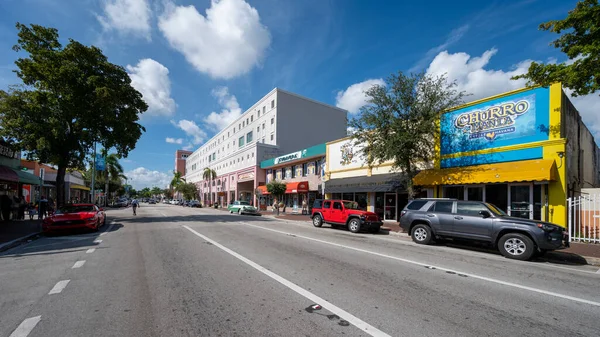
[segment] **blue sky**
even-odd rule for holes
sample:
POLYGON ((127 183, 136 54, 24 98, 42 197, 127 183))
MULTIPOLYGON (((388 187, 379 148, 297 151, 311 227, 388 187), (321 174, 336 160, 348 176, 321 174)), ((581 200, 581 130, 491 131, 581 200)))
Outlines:
MULTIPOLYGON (((566 57, 548 44, 557 36, 537 29, 539 23, 564 17, 577 1, 570 0, 484 1, 437 1, 279 0, 1 0, 0 5, 0 84, 0 90, 18 82, 12 71, 17 54, 10 49, 16 42, 15 22, 56 27, 62 39, 72 38, 86 44, 99 46, 112 62, 126 67, 136 88, 143 94, 150 107, 141 120, 147 131, 123 164, 135 187, 165 185, 170 179, 174 164, 174 151, 180 148, 197 148, 229 120, 233 119, 276 86, 348 110, 352 116, 364 102, 363 90, 397 71, 427 71, 433 74, 446 73, 475 99, 522 87, 524 83, 508 80, 511 76, 525 71, 530 60, 564 62, 566 57)), ((591 112, 600 109, 598 95, 573 100, 595 135, 600 135, 600 117, 591 112)))

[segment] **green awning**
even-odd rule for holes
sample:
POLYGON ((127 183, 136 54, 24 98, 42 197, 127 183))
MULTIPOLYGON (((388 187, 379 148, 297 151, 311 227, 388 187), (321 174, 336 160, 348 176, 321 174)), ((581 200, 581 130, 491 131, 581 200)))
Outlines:
POLYGON ((19 183, 26 184, 35 185, 39 185, 40 183, 40 178, 33 174, 23 171, 15 169, 13 169, 17 174, 19 177, 19 183))

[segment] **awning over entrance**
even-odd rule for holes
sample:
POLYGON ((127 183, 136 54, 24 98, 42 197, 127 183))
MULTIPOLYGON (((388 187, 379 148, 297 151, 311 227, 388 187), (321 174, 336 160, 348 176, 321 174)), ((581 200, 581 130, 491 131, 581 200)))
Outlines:
POLYGON ((413 179, 414 184, 420 186, 449 185, 472 184, 496 183, 535 181, 552 181, 556 179, 557 172, 554 160, 526 160, 528 161, 511 162, 481 165, 466 167, 458 167, 454 168, 425 170, 417 174, 413 179))
POLYGON ((404 187, 400 184, 401 177, 397 174, 380 174, 378 175, 366 176, 332 179, 325 182, 325 193, 340 193, 363 192, 393 192, 404 187))
POLYGON ((12 169, 8 167, 0 165, 0 180, 2 181, 17 182, 19 181, 19 177, 16 172, 12 169))
POLYGON ((286 188, 286 194, 297 193, 303 193, 308 192, 309 186, 308 182, 307 181, 303 181, 301 182, 295 182, 287 183, 286 188))
POLYGON ((23 171, 18 170, 14 170, 17 174, 19 177, 19 182, 25 184, 35 185, 39 185, 40 183, 40 178, 33 174, 23 171))
POLYGON ((259 186, 258 185, 257 190, 260 191, 260 195, 268 195, 270 194, 267 189, 267 187, 263 185, 264 186, 259 186))
POLYGON ((77 189, 81 190, 90 191, 90 188, 86 186, 74 184, 72 184, 68 187, 71 189, 77 189))

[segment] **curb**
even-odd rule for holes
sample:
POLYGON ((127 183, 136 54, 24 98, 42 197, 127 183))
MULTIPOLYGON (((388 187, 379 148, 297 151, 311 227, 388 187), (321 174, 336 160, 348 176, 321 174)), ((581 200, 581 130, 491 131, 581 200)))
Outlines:
POLYGON ((42 234, 42 232, 36 232, 13 240, 2 244, 0 244, 0 252, 3 252, 18 246, 26 241, 35 237, 42 234))

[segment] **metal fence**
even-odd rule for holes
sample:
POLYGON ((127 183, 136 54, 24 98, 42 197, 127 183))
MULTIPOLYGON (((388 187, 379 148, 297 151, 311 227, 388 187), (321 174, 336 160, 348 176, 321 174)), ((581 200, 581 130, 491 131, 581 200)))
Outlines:
POLYGON ((569 240, 571 242, 600 243, 600 195, 584 195, 567 199, 569 240))

